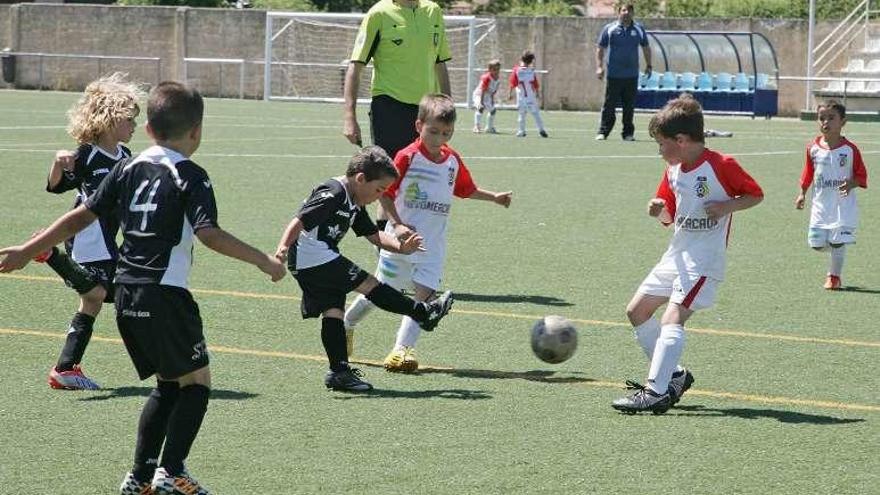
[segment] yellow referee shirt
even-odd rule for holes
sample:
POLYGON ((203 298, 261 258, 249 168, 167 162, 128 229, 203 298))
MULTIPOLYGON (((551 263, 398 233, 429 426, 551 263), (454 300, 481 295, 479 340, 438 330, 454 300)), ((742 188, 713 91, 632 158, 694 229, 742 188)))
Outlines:
POLYGON ((450 60, 451 56, 447 41, 442 11, 437 4, 429 0, 419 0, 416 7, 404 7, 391 0, 380 0, 367 13, 361 24, 350 60, 366 64, 372 57, 374 68, 371 95, 387 95, 403 103, 417 104, 425 94, 439 92, 439 86, 435 71, 435 64, 450 60))

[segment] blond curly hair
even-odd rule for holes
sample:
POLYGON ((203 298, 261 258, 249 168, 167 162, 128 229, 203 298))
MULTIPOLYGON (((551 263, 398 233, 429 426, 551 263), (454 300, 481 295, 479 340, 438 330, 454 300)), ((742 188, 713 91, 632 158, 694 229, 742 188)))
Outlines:
POLYGON ((119 71, 91 82, 86 88, 82 96, 71 108, 67 113, 69 123, 67 129, 68 134, 80 144, 93 143, 97 142, 101 135, 109 131, 120 122, 138 116, 140 112, 139 101, 145 97, 145 93, 139 84, 125 80, 128 75, 119 71))

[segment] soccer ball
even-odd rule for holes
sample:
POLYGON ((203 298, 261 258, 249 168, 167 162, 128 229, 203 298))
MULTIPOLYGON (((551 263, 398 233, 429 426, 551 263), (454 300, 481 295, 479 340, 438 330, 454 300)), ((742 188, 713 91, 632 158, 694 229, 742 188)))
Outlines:
POLYGON ((533 325, 531 335, 531 344, 534 354, 543 361, 549 363, 560 363, 570 358, 574 353, 577 347, 577 330, 571 321, 560 316, 550 315, 539 320, 533 325))

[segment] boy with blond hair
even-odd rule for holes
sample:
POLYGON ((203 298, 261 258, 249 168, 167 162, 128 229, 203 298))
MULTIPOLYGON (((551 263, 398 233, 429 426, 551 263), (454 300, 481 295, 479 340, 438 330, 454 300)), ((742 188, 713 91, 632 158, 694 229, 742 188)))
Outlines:
POLYGON ((760 187, 740 166, 735 159, 705 147, 702 109, 696 100, 687 93, 667 103, 650 121, 649 132, 659 146, 659 151, 667 166, 654 198, 649 201, 648 214, 674 230, 669 247, 638 289, 626 309, 628 319, 633 324, 636 339, 650 362, 647 386, 627 381, 628 388, 636 390, 632 395, 614 401, 611 407, 628 415, 647 410, 660 415, 678 402, 694 381, 692 373, 679 365, 685 342, 684 325, 695 311, 712 306, 725 272, 727 244, 733 212, 753 207, 762 201, 763 193, 760 187), (664 303, 666 307, 659 322, 653 315, 664 303))

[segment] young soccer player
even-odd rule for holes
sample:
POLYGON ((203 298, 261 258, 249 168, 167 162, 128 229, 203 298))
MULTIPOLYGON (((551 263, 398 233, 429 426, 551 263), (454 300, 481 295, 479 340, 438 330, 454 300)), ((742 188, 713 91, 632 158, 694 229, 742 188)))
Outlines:
POLYGON ((810 223, 808 233, 808 244, 815 250, 820 251, 830 249, 830 266, 823 288, 830 290, 841 289, 841 276, 847 245, 855 243, 855 235, 858 222, 858 208, 855 192, 856 187, 867 188, 867 172, 859 150, 854 143, 842 136, 842 129, 846 122, 845 106, 834 100, 829 100, 818 106, 818 121, 821 133, 807 146, 805 163, 800 182, 801 190, 795 200, 796 209, 803 209, 806 193, 812 184, 812 201, 810 223))
MULTIPOLYGON (((400 175, 380 199, 391 220, 385 230, 388 235, 406 238, 416 233, 423 238, 427 251, 410 254, 399 254, 382 249, 375 277, 379 280, 399 290, 413 289, 415 300, 426 301, 433 299, 441 281, 445 259, 447 226, 453 196, 489 201, 508 208, 512 198, 512 192, 495 192, 478 188, 459 154, 446 144, 453 136, 456 116, 454 101, 448 96, 435 94, 426 96, 420 101, 418 117, 415 123, 420 138, 396 154, 395 167, 400 175)), ((404 316, 399 327, 395 345, 384 361, 384 368, 389 371, 413 372, 419 368, 415 354, 415 345, 420 334, 419 325, 410 317, 404 316)), ((366 315, 373 305, 368 298, 359 295, 345 314, 345 323, 350 342, 355 327, 366 315)))
MULTIPOLYGON (((50 193, 60 194, 73 189, 77 191, 73 208, 78 206, 97 189, 103 179, 118 162, 131 156, 130 150, 122 144, 130 141, 136 125, 135 120, 140 111, 138 101, 143 98, 143 93, 136 84, 126 81, 124 74, 116 73, 90 83, 79 100, 68 112, 69 121, 68 132, 79 144, 74 152, 59 150, 49 171, 46 189, 50 193)), ((112 283, 118 256, 116 241, 118 222, 115 217, 109 216, 97 220, 65 242, 66 254, 53 247, 35 260, 47 263, 68 285, 80 294, 80 304, 69 326, 64 345, 56 364, 50 369, 48 380, 50 387, 57 389, 98 389, 99 385, 84 374, 80 364, 93 331, 94 322, 104 302, 112 303, 114 292, 112 283)))
POLYGON ((612 407, 627 414, 645 411, 661 414, 678 402, 694 381, 690 371, 678 365, 685 343, 684 324, 696 310, 707 308, 713 305, 717 289, 724 277, 726 250, 732 212, 755 206, 763 200, 763 190, 740 166, 735 159, 705 147, 703 116, 699 103, 689 95, 683 95, 666 104, 650 121, 649 132, 659 145, 659 151, 667 166, 654 198, 649 201, 648 214, 674 229, 669 247, 638 289, 627 307, 627 316, 634 327, 636 339, 650 361, 647 386, 627 381, 629 388, 637 390, 634 394, 614 401, 612 407), (659 322, 653 315, 665 303, 666 307, 659 322))
POLYGON ((194 236, 216 252, 253 264, 276 281, 284 277, 284 266, 276 258, 256 250, 219 227, 212 183, 204 170, 188 158, 199 148, 202 131, 203 100, 197 91, 176 82, 162 82, 151 91, 148 102, 146 132, 156 144, 113 169, 93 195, 24 245, 0 249, 0 273, 22 268, 37 253, 47 249, 91 224, 97 217, 118 216, 123 235, 115 281, 115 301, 118 328, 140 378, 157 376, 157 382, 140 415, 133 470, 125 476, 119 491, 123 495, 152 493, 157 495, 208 494, 207 490, 187 473, 184 464, 207 409, 211 381, 209 358, 198 307, 187 288, 194 236))
POLYGON ((526 112, 531 113, 536 121, 540 136, 545 138, 549 136, 545 130, 538 105, 538 97, 539 83, 533 66, 535 58, 533 51, 525 50, 522 55, 520 63, 513 68, 509 81, 510 86, 507 99, 511 100, 514 88, 517 99, 518 125, 517 137, 526 137, 525 123, 526 112))
POLYGON ((399 176, 389 156, 379 146, 365 147, 350 160, 345 176, 333 178, 315 187, 295 217, 289 224, 280 238, 275 256, 288 262, 288 267, 302 290, 301 312, 304 319, 321 317, 321 340, 327 354, 330 369, 324 379, 325 387, 334 390, 360 392, 372 390, 372 385, 362 379, 362 373, 349 365, 345 331, 343 320, 346 294, 353 291, 363 294, 373 303, 386 311, 409 316, 427 331, 432 331, 453 305, 452 293, 448 291, 430 303, 412 300, 387 284, 380 282, 339 253, 338 243, 350 229, 381 249, 406 254, 423 249, 421 235, 411 235, 401 240, 378 230, 364 207, 377 200, 399 176))
POLYGON ((472 96, 472 101, 475 109, 473 133, 478 133, 482 132, 482 117, 484 113, 488 114, 485 132, 492 134, 498 133, 494 126, 494 121, 496 113, 495 102, 495 96, 500 84, 499 73, 500 73, 501 63, 499 59, 493 59, 488 63, 487 72, 482 75, 479 84, 475 89, 472 96))

